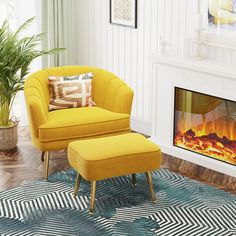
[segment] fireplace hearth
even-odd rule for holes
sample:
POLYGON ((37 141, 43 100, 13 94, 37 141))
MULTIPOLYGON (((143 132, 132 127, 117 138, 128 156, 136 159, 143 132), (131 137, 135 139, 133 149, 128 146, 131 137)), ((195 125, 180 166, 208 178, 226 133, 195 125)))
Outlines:
POLYGON ((236 107, 236 102, 197 92, 177 87, 175 87, 174 117, 174 135, 173 144, 178 147, 195 152, 202 155, 209 157, 234 165, 236 165, 236 121, 235 117, 236 107))

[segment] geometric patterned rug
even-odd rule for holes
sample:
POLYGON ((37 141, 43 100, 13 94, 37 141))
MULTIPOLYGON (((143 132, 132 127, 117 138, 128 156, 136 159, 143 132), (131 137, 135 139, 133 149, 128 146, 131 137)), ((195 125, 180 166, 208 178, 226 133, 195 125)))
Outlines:
POLYGON ((71 168, 67 171, 57 173, 49 177, 49 181, 37 180, 7 191, 0 192, 0 235, 9 236, 37 235, 66 236, 72 235, 93 236, 119 235, 134 236, 152 235, 181 236, 236 236, 236 196, 187 178, 172 172, 165 169, 161 169, 153 173, 154 188, 158 199, 157 204, 150 201, 149 191, 146 182, 146 178, 144 174, 137 174, 137 184, 134 188, 131 184, 131 177, 127 176, 110 179, 97 182, 95 211, 95 215, 89 215, 88 211, 90 196, 90 183, 83 180, 80 185, 79 195, 75 198, 72 195, 76 173, 71 168))

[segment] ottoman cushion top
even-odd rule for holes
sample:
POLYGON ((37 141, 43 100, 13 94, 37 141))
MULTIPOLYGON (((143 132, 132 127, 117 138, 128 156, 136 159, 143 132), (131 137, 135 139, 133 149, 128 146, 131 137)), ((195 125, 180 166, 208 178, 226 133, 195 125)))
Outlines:
POLYGON ((68 149, 68 158, 71 165, 74 168, 87 180, 100 180, 117 176, 128 174, 146 172, 154 170, 160 167, 161 159, 161 152, 158 146, 150 141, 140 134, 132 133, 109 137, 85 140, 77 141, 70 143, 68 149))

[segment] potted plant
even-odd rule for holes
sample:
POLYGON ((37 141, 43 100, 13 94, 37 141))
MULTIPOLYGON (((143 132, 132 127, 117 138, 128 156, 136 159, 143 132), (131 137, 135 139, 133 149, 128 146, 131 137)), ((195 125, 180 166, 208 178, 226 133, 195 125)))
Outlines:
POLYGON ((36 58, 46 54, 54 54, 59 52, 64 49, 59 48, 48 50, 40 50, 40 44, 44 36, 43 33, 31 36, 20 37, 20 34, 26 29, 27 29, 34 19, 34 17, 25 22, 13 33, 9 28, 9 24, 7 20, 3 23, 0 29, 0 150, 5 150, 12 149, 16 146, 18 138, 17 132, 17 128, 18 122, 12 120, 10 116, 13 102, 17 93, 24 88, 24 80, 26 76, 29 72, 29 67, 32 61, 36 58))

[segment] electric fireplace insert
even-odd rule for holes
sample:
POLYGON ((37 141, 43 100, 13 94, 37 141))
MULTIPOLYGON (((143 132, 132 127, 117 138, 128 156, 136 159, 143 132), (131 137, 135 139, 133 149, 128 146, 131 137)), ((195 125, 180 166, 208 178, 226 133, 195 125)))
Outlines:
POLYGON ((174 134, 173 145, 212 158, 234 165, 236 165, 236 102, 185 89, 177 87, 175 89, 174 134))

